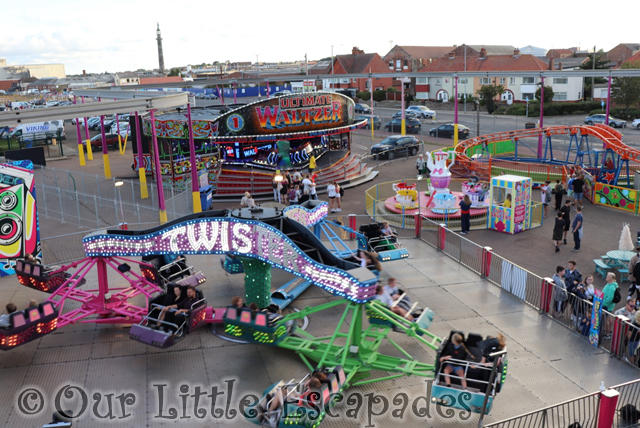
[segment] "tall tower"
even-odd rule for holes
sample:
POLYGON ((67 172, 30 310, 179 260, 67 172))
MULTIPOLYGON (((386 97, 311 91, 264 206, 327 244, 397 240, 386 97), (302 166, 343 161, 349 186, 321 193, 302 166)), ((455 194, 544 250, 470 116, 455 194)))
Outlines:
POLYGON ((159 64, 160 74, 164 74, 165 70, 164 65, 164 59, 163 54, 162 43, 161 32, 159 27, 159 23, 158 22, 156 34, 157 33, 158 54, 159 60, 159 64))

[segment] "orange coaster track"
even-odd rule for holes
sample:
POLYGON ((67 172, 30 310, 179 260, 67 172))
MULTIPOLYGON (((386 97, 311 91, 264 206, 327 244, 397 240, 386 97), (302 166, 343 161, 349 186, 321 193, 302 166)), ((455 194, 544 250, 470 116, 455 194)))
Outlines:
POLYGON ((490 173, 489 166, 479 162, 475 162, 466 155, 466 150, 472 147, 512 139, 519 139, 529 137, 538 137, 541 133, 545 137, 567 134, 574 135, 579 133, 582 135, 591 135, 603 141, 605 148, 608 148, 620 155, 622 160, 628 160, 640 163, 640 150, 629 147, 622 142, 622 134, 618 131, 606 125, 597 124, 593 126, 582 125, 568 126, 557 126, 544 128, 526 129, 489 134, 462 141, 454 148, 456 159, 456 163, 470 170, 474 170, 486 174, 490 173))

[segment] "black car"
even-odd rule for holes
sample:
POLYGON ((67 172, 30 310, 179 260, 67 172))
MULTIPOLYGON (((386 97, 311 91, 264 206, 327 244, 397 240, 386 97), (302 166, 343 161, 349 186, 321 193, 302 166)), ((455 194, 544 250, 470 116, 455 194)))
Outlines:
MULTIPOLYGON (((416 134, 420 132, 421 128, 421 124, 420 120, 416 119, 406 119, 405 122, 406 133, 412 133, 416 134)), ((394 119, 385 125, 386 130, 390 132, 401 132, 402 119, 394 119)))
MULTIPOLYGON (((368 122, 364 125, 364 129, 371 129, 371 116, 366 116, 360 115, 355 118, 355 121, 358 122, 365 120, 368 122)), ((373 119, 374 129, 380 129, 381 125, 381 120, 379 116, 373 116, 373 119)))
POLYGON ((371 108, 368 105, 360 103, 356 103, 355 105, 355 109, 354 109, 356 113, 369 113, 371 112, 371 108))
MULTIPOLYGON (((440 126, 436 128, 432 128, 429 132, 430 136, 444 138, 453 138, 454 134, 454 123, 447 123, 440 126)), ((458 124, 458 139, 465 139, 469 137, 470 132, 469 128, 463 125, 458 124)))
MULTIPOLYGON (((411 111, 405 111, 405 119, 419 119, 418 115, 415 113, 411 111)), ((392 119, 401 119, 402 117, 402 111, 400 111, 393 114, 392 119)))
POLYGON ((418 152, 420 143, 415 137, 411 136, 394 135, 386 138, 379 143, 371 147, 371 155, 376 157, 381 156, 381 157, 385 156, 389 159, 393 159, 398 155, 408 155, 415 156, 418 152))

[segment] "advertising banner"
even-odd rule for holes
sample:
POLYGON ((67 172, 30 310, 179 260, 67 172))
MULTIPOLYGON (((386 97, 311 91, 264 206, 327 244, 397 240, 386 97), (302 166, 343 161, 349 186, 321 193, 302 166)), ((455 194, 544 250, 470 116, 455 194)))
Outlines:
POLYGON ((604 294, 600 291, 596 289, 594 298, 593 303, 593 308, 591 318, 591 326, 589 334, 589 342, 596 347, 598 347, 601 316, 603 299, 604 294))

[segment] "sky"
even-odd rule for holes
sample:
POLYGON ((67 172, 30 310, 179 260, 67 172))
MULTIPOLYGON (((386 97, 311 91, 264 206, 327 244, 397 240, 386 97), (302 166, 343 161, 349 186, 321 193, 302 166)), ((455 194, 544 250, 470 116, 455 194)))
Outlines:
POLYGON ((634 13, 608 13, 601 2, 586 0, 580 3, 543 0, 534 2, 460 0, 455 3, 405 0, 398 3, 380 0, 368 1, 325 0, 321 2, 282 0, 272 3, 254 0, 234 1, 209 0, 171 1, 111 0, 107 2, 64 0, 30 0, 27 6, 17 1, 3 1, 0 37, 0 58, 7 59, 7 65, 63 63, 67 74, 114 72, 158 68, 156 25, 160 24, 166 68, 224 61, 274 62, 304 60, 305 53, 311 61, 332 55, 348 54, 355 45, 369 54, 375 52, 383 56, 395 45, 433 46, 474 45, 509 45, 520 47, 531 45, 548 49, 576 47, 608 50, 620 43, 640 43, 634 13))

